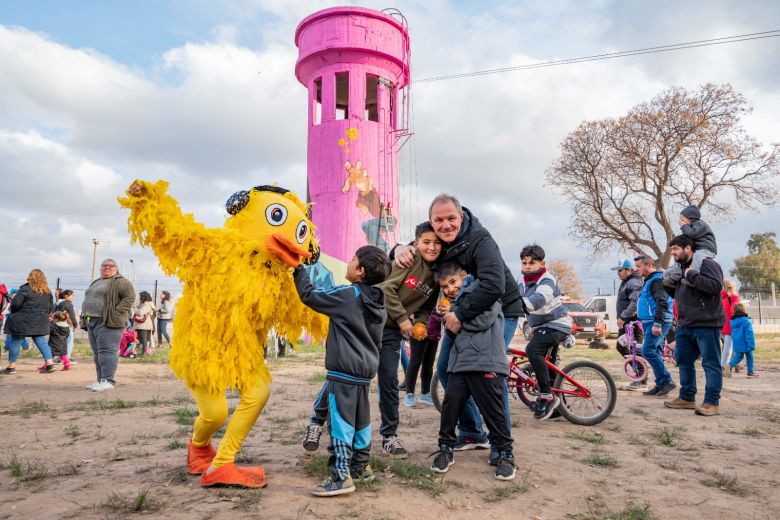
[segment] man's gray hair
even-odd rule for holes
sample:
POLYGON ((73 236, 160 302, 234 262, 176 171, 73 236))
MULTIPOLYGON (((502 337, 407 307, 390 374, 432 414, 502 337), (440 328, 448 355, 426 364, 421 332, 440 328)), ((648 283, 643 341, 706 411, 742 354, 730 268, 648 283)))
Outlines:
POLYGON ((445 193, 441 193, 434 198, 429 207, 429 220, 432 213, 432 210, 435 205, 444 202, 451 202, 455 205, 458 212, 461 213, 463 212, 461 204, 457 198, 449 194, 445 193))
POLYGON ((634 258, 635 263, 636 262, 642 262, 647 265, 654 266, 655 266, 655 262, 653 258, 649 256, 645 255, 640 255, 634 258))

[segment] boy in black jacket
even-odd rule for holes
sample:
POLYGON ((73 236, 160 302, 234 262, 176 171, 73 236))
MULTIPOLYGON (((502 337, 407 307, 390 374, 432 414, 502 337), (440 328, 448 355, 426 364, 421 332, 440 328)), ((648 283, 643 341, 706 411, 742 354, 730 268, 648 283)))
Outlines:
POLYGON ((316 496, 334 496, 353 492, 355 488, 352 477, 372 479, 373 475, 369 466, 371 437, 368 392, 371 379, 375 376, 379 362, 379 347, 386 318, 384 295, 381 289, 373 286, 384 281, 390 271, 390 263, 386 254, 374 245, 360 247, 347 267, 346 279, 352 283, 321 291, 313 287, 303 266, 298 266, 293 274, 299 296, 302 302, 317 312, 327 315, 330 320, 325 359, 329 411, 330 455, 329 464, 330 478, 310 490, 316 496))

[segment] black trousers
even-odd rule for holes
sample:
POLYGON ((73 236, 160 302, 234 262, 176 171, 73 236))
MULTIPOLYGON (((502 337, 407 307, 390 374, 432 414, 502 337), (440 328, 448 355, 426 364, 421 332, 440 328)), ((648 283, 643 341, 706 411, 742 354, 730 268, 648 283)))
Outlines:
POLYGON ((329 431, 331 440, 328 450, 330 454, 328 465, 331 477, 335 480, 345 480, 350 474, 361 475, 370 459, 371 432, 369 399, 368 394, 369 386, 349 384, 343 382, 330 380, 326 382, 330 416, 329 431))
POLYGON ((551 375, 545 362, 545 358, 548 352, 552 349, 550 359, 552 363, 557 359, 558 347, 559 342, 566 337, 568 333, 553 329, 542 327, 534 331, 532 338, 526 347, 526 351, 530 363, 534 369, 539 387, 540 393, 548 395, 551 391, 551 375))
POLYGON ((325 424, 328 417, 328 381, 326 381, 315 398, 313 405, 313 413, 310 417, 310 422, 316 424, 323 426, 325 424))
POLYGON ((406 393, 415 393, 416 382, 419 372, 421 379, 421 393, 430 393, 430 387, 433 371, 433 367, 438 347, 438 341, 426 339, 420 341, 412 339, 410 343, 411 354, 409 363, 406 372, 406 393))
POLYGON ((505 376, 498 375, 494 373, 474 372, 450 373, 442 407, 439 436, 439 444, 453 447, 457 440, 456 425, 469 397, 473 398, 489 430, 490 443, 500 452, 511 452, 513 440, 508 429, 504 399, 505 376))
POLYGON ((400 346, 403 338, 399 329, 386 327, 383 332, 383 336, 379 354, 379 364, 377 373, 379 392, 379 405, 381 420, 380 432, 383 437, 396 436, 399 422, 399 406, 398 369, 400 357, 400 346))

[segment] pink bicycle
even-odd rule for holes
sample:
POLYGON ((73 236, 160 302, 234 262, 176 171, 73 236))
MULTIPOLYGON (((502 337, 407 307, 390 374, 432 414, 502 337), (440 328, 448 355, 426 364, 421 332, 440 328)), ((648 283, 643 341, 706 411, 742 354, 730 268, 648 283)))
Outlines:
MULTIPOLYGON (((625 339, 622 344, 630 349, 630 354, 625 355, 624 370, 625 375, 632 381, 645 381, 647 378, 649 366, 646 359, 639 353, 642 345, 638 345, 634 333, 634 325, 640 330, 644 330, 640 321, 634 321, 626 324, 624 333, 625 339)), ((665 337, 663 341, 662 358, 664 362, 676 365, 674 358, 674 342, 668 343, 665 337)))

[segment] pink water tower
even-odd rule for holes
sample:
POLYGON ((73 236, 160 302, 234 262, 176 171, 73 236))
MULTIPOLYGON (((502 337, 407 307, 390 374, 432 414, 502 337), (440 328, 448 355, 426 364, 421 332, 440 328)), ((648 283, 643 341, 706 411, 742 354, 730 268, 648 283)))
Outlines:
POLYGON ((399 213, 398 150, 408 138, 408 88, 410 76, 410 45, 405 20, 397 10, 378 11, 357 7, 336 7, 319 11, 305 18, 296 29, 295 40, 299 53, 295 71, 298 79, 308 90, 308 136, 307 159, 308 173, 307 196, 312 204, 312 219, 318 229, 322 254, 321 263, 332 272, 337 281, 343 280, 346 264, 359 246, 370 244, 385 249, 398 241, 399 213))

